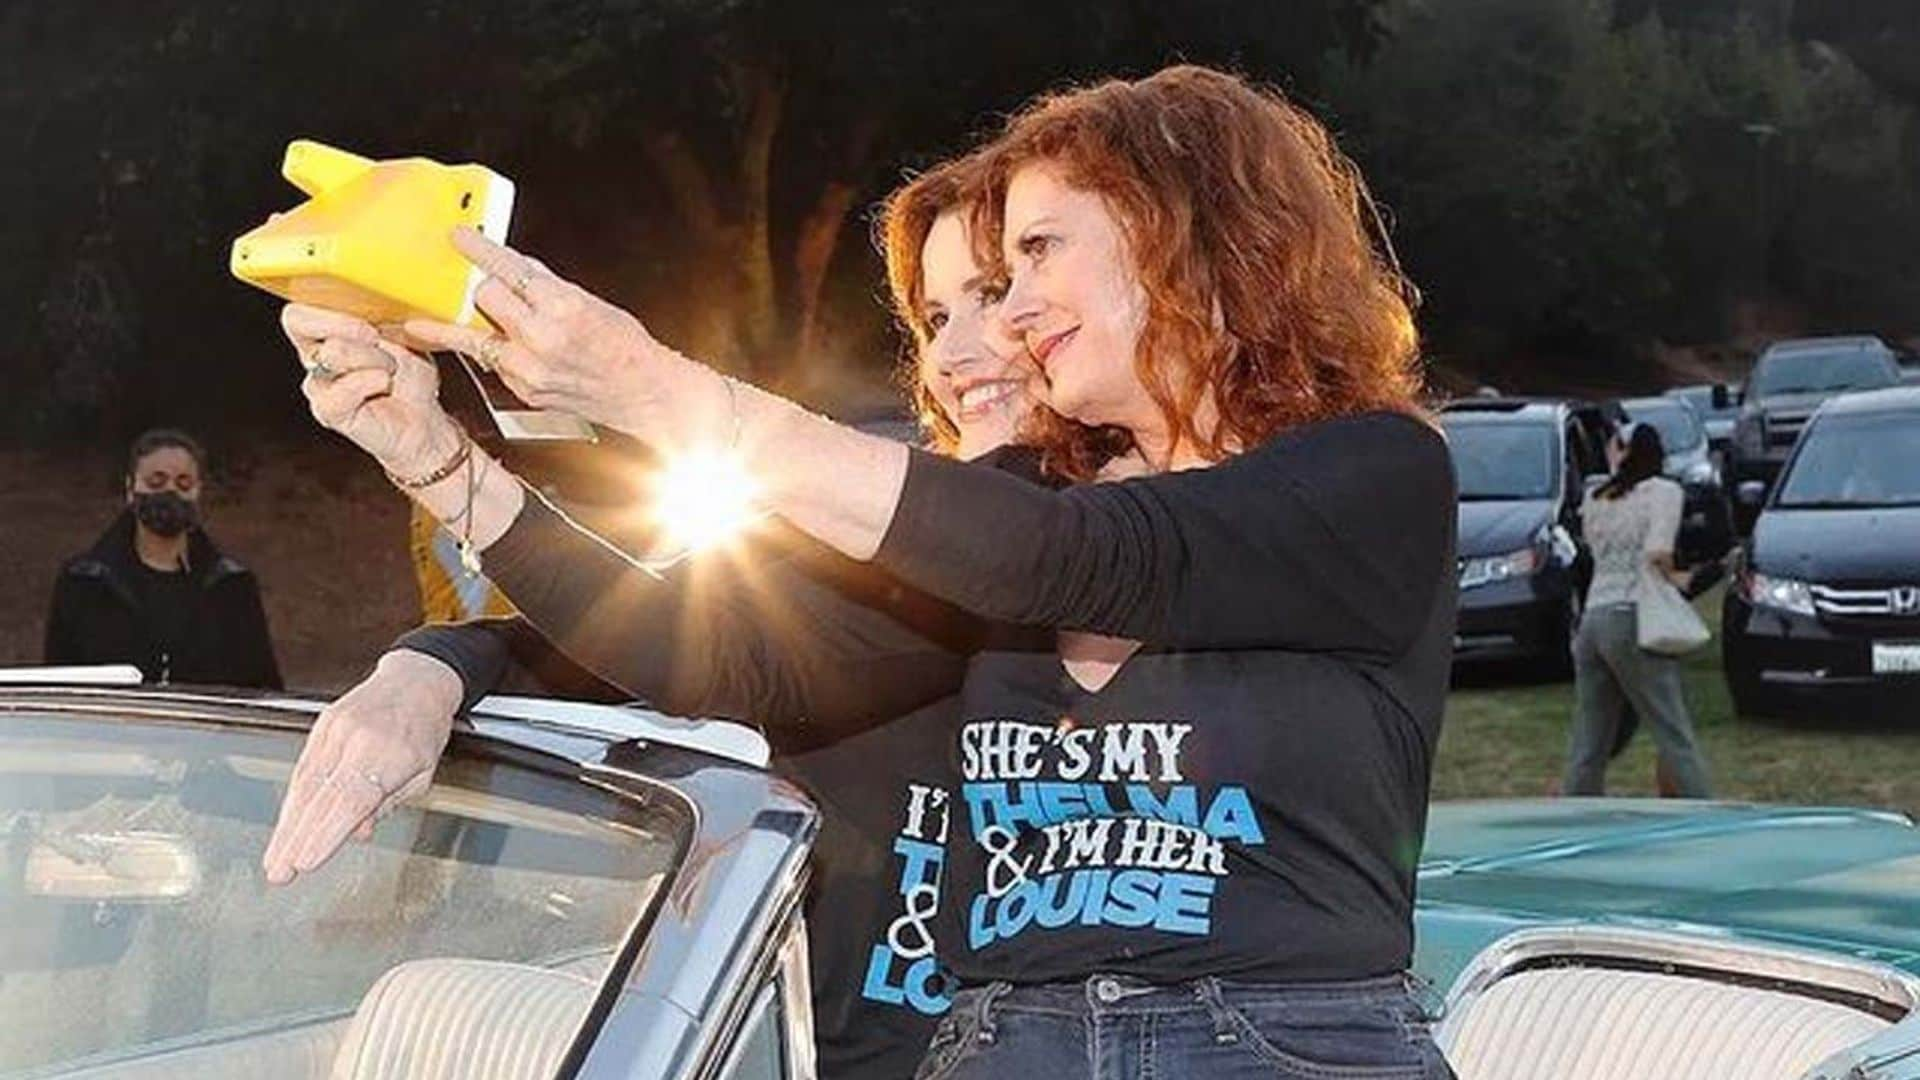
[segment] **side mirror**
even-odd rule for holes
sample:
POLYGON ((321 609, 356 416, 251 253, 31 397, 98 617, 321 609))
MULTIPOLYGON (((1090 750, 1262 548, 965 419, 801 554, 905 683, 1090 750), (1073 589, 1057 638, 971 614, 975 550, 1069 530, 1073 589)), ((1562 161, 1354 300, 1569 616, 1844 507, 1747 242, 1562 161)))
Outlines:
POLYGON ((1766 485, 1760 481, 1745 481, 1738 485, 1736 491, 1736 497, 1744 506, 1757 506, 1763 501, 1766 493, 1766 485))
POLYGON ((1714 384, 1711 391, 1711 399, 1712 407, 1716 410, 1724 410, 1733 406, 1732 396, 1725 384, 1714 384))

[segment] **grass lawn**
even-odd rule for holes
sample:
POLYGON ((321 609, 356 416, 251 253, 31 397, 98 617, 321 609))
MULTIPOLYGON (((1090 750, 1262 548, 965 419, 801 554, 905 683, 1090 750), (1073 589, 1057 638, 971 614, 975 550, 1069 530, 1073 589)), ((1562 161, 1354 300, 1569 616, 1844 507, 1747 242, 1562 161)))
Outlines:
MULTIPOLYGON (((1686 696, 1705 753, 1717 797, 1739 800, 1884 807, 1920 815, 1920 701, 1915 702, 1912 726, 1875 725, 1857 718, 1838 716, 1797 720, 1736 718, 1721 673, 1718 639, 1684 661, 1686 696)), ((1451 693, 1434 779, 1434 798, 1543 795, 1563 768, 1574 695, 1571 681, 1545 684, 1498 683, 1476 678, 1451 693)), ((1654 795, 1654 743, 1644 724, 1608 774, 1608 794, 1654 795)), ((1721 591, 1716 590, 1699 599, 1698 608, 1717 634, 1721 591)))

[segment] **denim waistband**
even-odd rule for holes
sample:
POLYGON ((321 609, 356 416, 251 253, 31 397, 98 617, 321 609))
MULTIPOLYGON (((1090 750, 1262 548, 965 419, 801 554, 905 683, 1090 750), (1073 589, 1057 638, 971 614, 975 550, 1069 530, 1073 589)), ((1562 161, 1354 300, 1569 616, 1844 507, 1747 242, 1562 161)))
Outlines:
POLYGON ((1002 982, 965 987, 954 997, 955 1010, 975 1010, 984 1022, 995 1008, 1079 1015, 1096 1014, 1137 1014, 1204 1008, 1214 1011, 1224 999, 1256 997, 1268 1003, 1305 1005, 1352 1002, 1407 1000, 1414 990, 1408 974, 1399 973, 1353 980, 1291 983, 1256 982, 1208 977, 1176 983, 1157 983, 1125 974, 1096 974, 1075 982, 1019 985, 1002 982))

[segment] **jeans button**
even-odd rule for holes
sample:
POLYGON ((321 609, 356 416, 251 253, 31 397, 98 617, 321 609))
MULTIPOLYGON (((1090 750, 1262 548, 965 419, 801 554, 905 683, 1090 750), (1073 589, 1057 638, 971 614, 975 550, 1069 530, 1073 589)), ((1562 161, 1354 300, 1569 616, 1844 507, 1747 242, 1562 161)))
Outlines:
POLYGON ((1120 1000, 1122 996, 1122 989, 1118 981, 1110 977, 1101 977, 1096 980, 1093 987, 1095 996, 1099 1001, 1110 1005, 1120 1000))

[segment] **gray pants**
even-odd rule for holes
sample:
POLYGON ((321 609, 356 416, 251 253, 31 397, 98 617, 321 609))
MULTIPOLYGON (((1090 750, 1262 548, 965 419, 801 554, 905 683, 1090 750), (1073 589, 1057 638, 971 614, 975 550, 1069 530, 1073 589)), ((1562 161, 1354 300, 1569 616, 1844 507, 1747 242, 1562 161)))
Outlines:
POLYGON ((1659 756, 1682 797, 1710 798, 1705 762, 1697 744, 1681 687, 1679 660, 1639 649, 1635 609, 1631 606, 1612 606, 1585 612, 1573 644, 1576 702, 1567 766, 1561 791, 1568 795, 1603 795, 1604 775, 1617 724, 1627 703, 1651 729, 1659 756))

